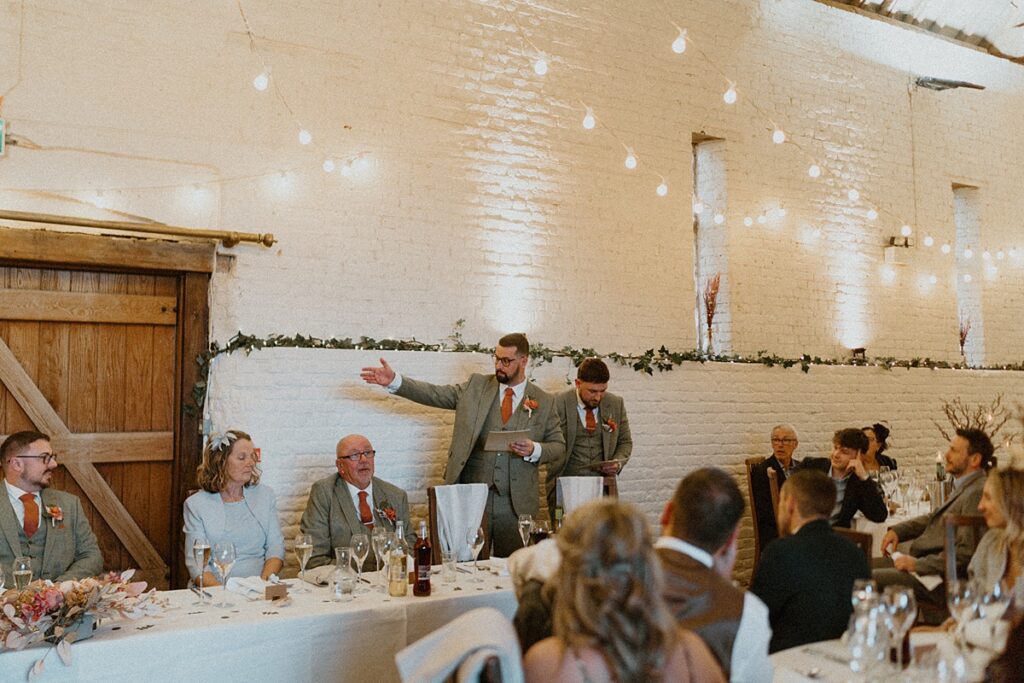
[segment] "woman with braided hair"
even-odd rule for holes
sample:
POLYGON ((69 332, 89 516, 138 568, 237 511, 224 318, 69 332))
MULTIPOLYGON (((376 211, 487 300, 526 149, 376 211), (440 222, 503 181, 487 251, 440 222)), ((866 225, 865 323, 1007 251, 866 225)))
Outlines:
POLYGON ((680 629, 661 599, 662 579, 647 522, 634 506, 602 498, 575 510, 556 538, 563 562, 545 589, 553 591, 553 636, 537 643, 527 653, 524 663, 526 681, 559 681, 579 683, 669 681, 719 682, 725 679, 710 651, 694 633, 680 629))

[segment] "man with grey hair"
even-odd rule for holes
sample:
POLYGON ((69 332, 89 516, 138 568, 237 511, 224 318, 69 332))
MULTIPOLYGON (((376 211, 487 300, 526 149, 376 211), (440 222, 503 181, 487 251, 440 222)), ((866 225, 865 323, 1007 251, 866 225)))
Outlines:
POLYGON ((799 443, 797 431, 791 424, 781 424, 774 427, 771 432, 772 455, 761 463, 751 468, 750 483, 760 542, 760 549, 762 553, 769 542, 778 538, 779 533, 770 491, 768 476, 769 469, 775 470, 780 489, 788 477, 796 470, 801 463, 792 456, 799 443))

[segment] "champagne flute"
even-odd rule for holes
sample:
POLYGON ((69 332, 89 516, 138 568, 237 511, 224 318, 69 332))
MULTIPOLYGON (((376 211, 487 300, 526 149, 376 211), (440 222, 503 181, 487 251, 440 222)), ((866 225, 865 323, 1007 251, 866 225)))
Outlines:
POLYGON ((366 534, 362 533, 358 533, 351 536, 351 546, 354 558, 356 562, 357 579, 357 587, 356 592, 366 592, 366 590, 358 586, 362 581, 361 571, 370 549, 370 541, 366 534))
MULTIPOLYGON (((372 542, 375 558, 375 562, 378 576, 380 576, 382 567, 382 560, 384 563, 386 567, 385 545, 387 542, 387 532, 381 528, 375 528, 372 532, 372 542)), ((387 584, 386 577, 384 577, 383 584, 384 592, 387 593, 387 584)))
POLYGON ((528 545, 530 532, 533 522, 533 518, 531 514, 520 514, 518 517, 518 527, 524 548, 528 545))
MULTIPOLYGON (((466 540, 469 545, 473 555, 474 561, 474 570, 479 572, 478 562, 478 558, 485 542, 485 536, 482 527, 468 530, 466 540)), ((474 576, 474 582, 482 582, 483 580, 478 576, 474 576)))
POLYGON ((917 615, 918 609, 913 589, 901 586, 888 586, 884 589, 882 600, 891 617, 893 630, 893 639, 897 654, 897 661, 898 671, 902 673, 905 663, 903 659, 903 639, 912 626, 917 615))
POLYGON ((232 542, 225 541, 217 543, 212 547, 212 558, 219 571, 222 581, 222 602, 217 607, 225 609, 233 607, 233 604, 227 602, 227 587, 228 575, 236 560, 236 549, 232 542))
POLYGON ((31 558, 26 556, 16 557, 12 565, 12 574, 14 582, 14 588, 19 591, 26 589, 32 579, 32 571, 31 558))
POLYGON ((211 552, 211 547, 209 541, 203 537, 195 538, 192 548, 193 557, 196 563, 199 567, 199 575, 198 579, 199 597, 197 602, 193 603, 194 606, 202 606, 206 604, 206 593, 204 590, 204 576, 210 560, 211 552))
POLYGON ((0 564, 0 594, 2 594, 4 590, 5 586, 6 576, 5 571, 2 564, 0 564))
POLYGON ((950 614, 956 622, 956 638, 958 645, 962 648, 964 644, 963 636, 966 623, 975 611, 976 605, 975 601, 976 591, 971 582, 966 580, 952 580, 947 587, 947 604, 950 614))
POLYGON ((980 596, 977 603, 979 617, 989 622, 990 640, 995 641, 997 623, 1004 615, 1012 600, 1011 593, 1008 589, 1004 580, 1000 579, 994 583, 991 589, 980 596))
POLYGON ((311 555, 313 545, 311 535, 307 534, 300 534, 296 536, 293 548, 298 562, 300 566, 300 577, 303 584, 294 591, 300 594, 311 591, 305 584, 305 569, 311 555))

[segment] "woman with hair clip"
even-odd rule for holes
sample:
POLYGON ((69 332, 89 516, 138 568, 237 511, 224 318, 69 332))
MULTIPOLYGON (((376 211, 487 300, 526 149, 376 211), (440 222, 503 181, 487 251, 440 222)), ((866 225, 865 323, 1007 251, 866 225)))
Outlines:
POLYGON ((869 445, 868 450, 861 459, 867 471, 878 471, 882 467, 887 467, 891 470, 897 470, 897 464, 894 459, 883 454, 887 447, 887 439, 890 433, 890 429, 886 424, 879 422, 863 428, 863 433, 867 436, 869 445))
POLYGON ((598 499, 574 511, 556 538, 562 557, 560 568, 544 589, 553 591, 553 636, 536 643, 526 654, 524 665, 527 683, 553 681, 582 683, 668 681, 724 682, 722 672, 706 645, 693 633, 679 628, 661 599, 662 579, 647 522, 635 507, 608 499, 598 499))
POLYGON ((236 546, 237 559, 229 575, 233 577, 259 576, 265 580, 282 569, 284 554, 284 543, 276 508, 275 494, 269 486, 259 484, 258 455, 248 434, 238 430, 230 430, 222 435, 211 435, 203 453, 203 459, 197 471, 197 482, 201 489, 187 498, 184 506, 185 558, 191 577, 197 580, 202 570, 204 586, 219 585, 219 578, 207 567, 199 567, 191 551, 195 538, 205 538, 211 546, 219 542, 230 541, 236 546))

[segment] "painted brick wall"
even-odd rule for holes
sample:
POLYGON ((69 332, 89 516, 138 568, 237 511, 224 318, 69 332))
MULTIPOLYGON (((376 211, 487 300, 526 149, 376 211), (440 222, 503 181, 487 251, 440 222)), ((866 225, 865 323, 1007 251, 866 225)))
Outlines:
MULTIPOLYGON (((0 91, 11 132, 25 140, 0 159, 0 205, 12 209, 106 217, 140 216, 168 223, 276 233, 281 242, 271 249, 243 245, 212 281, 212 336, 222 342, 235 332, 444 339, 462 317, 467 340, 491 343, 501 332, 522 328, 537 342, 617 351, 695 346, 691 138, 697 132, 723 139, 727 182, 724 226, 732 349, 843 356, 851 346, 868 346, 869 354, 958 359, 955 260, 938 252, 944 241, 956 246, 952 186, 956 182, 979 187, 981 249, 1007 249, 994 277, 974 258, 988 363, 1024 358, 1021 241, 1024 69, 974 51, 805 0, 696 0, 671 7, 656 1, 579 3, 387 2, 380 3, 242 2, 275 86, 259 94, 250 83, 263 66, 232 3, 150 3, 140 8, 106 0, 78 7, 42 0, 0 2, 0 91), (913 224, 915 245, 889 273, 882 268, 882 247, 903 221, 913 224), (980 82, 987 90, 934 92, 909 88, 916 74, 980 82), (320 170, 325 156, 342 162, 357 155, 368 165, 348 178, 320 170), (681 56, 670 52, 674 22, 687 28, 694 44, 681 56), (543 78, 532 71, 535 49, 546 54, 551 70, 543 78), (772 144, 771 125, 780 125, 799 146, 772 144), (740 100, 730 108, 721 99, 728 79, 736 82, 740 100), (595 131, 581 128, 584 101, 599 118, 595 131), (636 149, 640 167, 626 171, 624 144, 636 149), (313 132, 314 145, 296 143, 300 125, 313 132), (806 176, 813 160, 826 171, 816 182, 806 176), (670 189, 664 198, 653 191, 663 176, 670 189), (919 246, 925 233, 935 236, 935 248, 919 246), (767 218, 747 229, 744 216, 767 218)), ((654 518, 678 474, 711 462, 737 469, 744 456, 766 452, 769 426, 787 420, 804 430, 804 452, 821 451, 834 427, 882 418, 893 420, 897 457, 926 459, 938 446, 930 423, 941 395, 988 401, 998 390, 1020 395, 1016 375, 815 368, 810 374, 742 366, 696 365, 652 379, 617 370, 614 383, 628 398, 639 450, 623 481, 624 493, 654 518)), ((392 458, 381 462, 382 473, 417 491, 439 477, 451 417, 397 402, 353 383, 364 353, 273 351, 219 362, 211 395, 215 425, 252 428, 269 452, 267 481, 282 491, 283 519, 294 525, 307 484, 329 470, 331 444, 345 431, 366 431, 392 458)), ((456 381, 481 364, 468 356, 401 356, 402 363, 429 380, 456 381)), ((565 367, 537 370, 544 386, 559 386, 565 367)))

